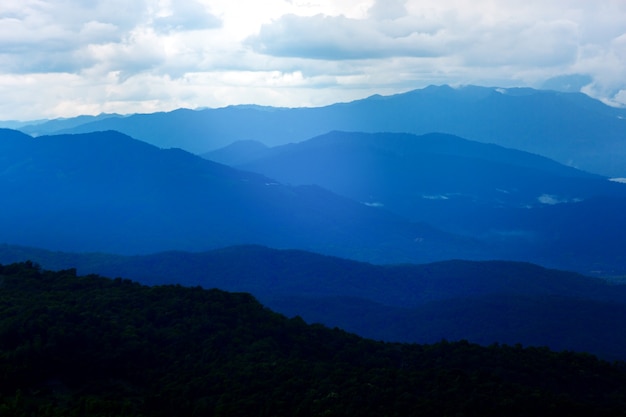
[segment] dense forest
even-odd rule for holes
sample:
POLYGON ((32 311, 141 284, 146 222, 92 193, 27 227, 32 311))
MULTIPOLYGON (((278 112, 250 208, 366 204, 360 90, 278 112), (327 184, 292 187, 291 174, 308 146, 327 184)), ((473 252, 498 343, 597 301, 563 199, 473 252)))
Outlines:
POLYGON ((496 261, 477 262, 457 260, 417 265, 374 265, 297 250, 281 250, 251 245, 230 247, 201 253, 169 252, 143 256, 123 256, 98 253, 64 253, 0 244, 0 263, 8 264, 30 260, 52 270, 76 268, 79 274, 97 274, 110 277, 125 277, 147 285, 176 284, 250 293, 265 306, 289 317, 300 316, 308 323, 318 323, 340 328, 367 338, 392 342, 430 344, 445 339, 451 341, 466 340, 483 345, 495 343, 547 346, 554 350, 586 351, 606 360, 626 360, 626 332, 621 331, 626 320, 626 286, 570 272, 550 269, 527 263, 496 261))
POLYGON ((30 262, 0 266, 0 416, 389 416, 520 416, 524 415, 613 416, 626 415, 626 366, 621 363, 608 363, 586 353, 555 352, 545 348, 502 345, 480 346, 462 341, 421 345, 377 342, 319 325, 308 325, 299 318, 288 319, 264 307, 250 295, 176 285, 145 286, 123 278, 108 279, 94 275, 77 276, 76 270, 47 271, 30 262))

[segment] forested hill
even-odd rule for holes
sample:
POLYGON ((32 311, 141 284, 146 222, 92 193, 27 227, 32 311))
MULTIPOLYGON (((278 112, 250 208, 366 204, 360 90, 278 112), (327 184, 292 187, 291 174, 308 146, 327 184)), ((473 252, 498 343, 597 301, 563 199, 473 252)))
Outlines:
POLYGON ((429 416, 433 415, 500 416, 582 415, 609 416, 626 415, 626 368, 620 364, 609 364, 590 355, 515 346, 482 347, 465 342, 418 345, 388 344, 363 339, 336 329, 306 325, 301 319, 287 319, 262 307, 251 295, 177 286, 148 287, 119 278, 113 280, 94 276, 77 277, 75 270, 48 272, 29 262, 0 266, 0 416, 189 416, 196 415, 221 416, 429 416))
POLYGON ((589 352, 609 360, 626 360, 626 334, 621 330, 626 319, 626 285, 614 285, 604 280, 526 263, 498 261, 478 262, 456 260, 418 265, 374 265, 297 250, 280 250, 257 246, 238 246, 200 253, 172 252, 130 257, 97 253, 76 254, 55 252, 0 244, 0 264, 32 260, 49 269, 77 268, 78 273, 130 278, 147 285, 176 284, 250 293, 268 307, 289 317, 300 316, 307 322, 341 328, 368 338, 390 342, 433 343, 442 340, 467 340, 484 345, 500 343, 547 346, 555 350, 568 350, 589 352))

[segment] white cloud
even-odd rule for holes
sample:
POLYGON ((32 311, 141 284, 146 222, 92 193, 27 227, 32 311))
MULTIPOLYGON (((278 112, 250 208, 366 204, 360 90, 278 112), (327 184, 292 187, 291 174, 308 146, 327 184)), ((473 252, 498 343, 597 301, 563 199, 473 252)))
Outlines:
POLYGON ((577 27, 574 23, 566 21, 542 21, 527 25, 518 23, 511 26, 504 24, 492 27, 467 37, 469 41, 456 51, 463 61, 469 64, 479 66, 517 66, 521 68, 530 67, 548 67, 573 64, 577 56, 577 27))
POLYGON ((100 44, 91 44, 86 47, 85 54, 93 64, 90 69, 97 70, 105 74, 111 72, 119 74, 125 79, 133 75, 156 67, 167 60, 167 55, 162 41, 152 30, 141 28, 132 31, 121 42, 100 44))
POLYGON ((555 205, 563 202, 563 200, 562 200, 556 196, 552 195, 544 194, 540 196, 539 196, 537 200, 541 203, 543 204, 550 205, 555 205))
POLYGON ((551 205, 566 203, 574 203, 582 201, 581 199, 577 198, 572 199, 548 194, 543 194, 536 199, 542 204, 551 205))
POLYGON ((422 198, 429 200, 449 200, 449 197, 446 195, 423 195, 422 198))
POLYGON ((161 16, 157 16, 154 20, 154 26, 158 31, 163 32, 197 30, 216 28, 221 26, 221 20, 209 12, 205 6, 198 2, 194 1, 170 1, 166 13, 161 16))
POLYGON ((378 94, 389 94, 433 84, 472 84, 540 87, 548 80, 585 80, 583 91, 610 104, 626 104, 626 2, 619 0, 592 2, 585 0, 508 0, 502 3, 489 0, 270 0, 263 2, 250 0, 5 0, 0 7, 0 91, 4 99, 0 106, 0 119, 30 119, 107 111, 130 112, 171 109, 177 106, 218 106, 240 103, 295 106, 320 105, 378 94))
POLYGON ((408 12, 406 8, 406 0, 375 0, 374 3, 368 11, 369 16, 375 20, 395 20, 399 18, 407 16, 408 12))
POLYGON ((259 35, 249 38, 247 42, 259 53, 284 57, 308 58, 326 60, 369 59, 409 56, 439 56, 442 45, 436 33, 420 30, 419 26, 407 27, 397 26, 394 31, 390 25, 380 24, 376 21, 349 19, 342 16, 330 16, 318 15, 311 17, 305 17, 289 14, 276 21, 262 27, 259 35))

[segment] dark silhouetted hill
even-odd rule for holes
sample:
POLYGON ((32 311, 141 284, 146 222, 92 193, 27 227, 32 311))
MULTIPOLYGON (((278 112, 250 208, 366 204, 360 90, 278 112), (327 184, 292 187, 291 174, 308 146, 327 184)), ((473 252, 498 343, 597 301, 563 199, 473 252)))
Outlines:
POLYGON ((486 345, 497 342, 502 343, 531 345, 590 352, 608 359, 626 359, 626 334, 620 330, 626 318, 626 285, 610 285, 607 281, 574 273, 542 268, 528 263, 448 261, 421 265, 380 266, 294 250, 275 250, 258 246, 231 247, 203 253, 172 252, 143 256, 127 257, 99 254, 81 254, 59 253, 5 245, 0 247, 0 263, 7 263, 31 259, 48 268, 67 269, 75 266, 80 273, 94 273, 132 278, 146 284, 178 284, 251 293, 275 311, 291 316, 299 315, 310 323, 319 322, 377 340, 428 343, 463 339, 486 345))
POLYGON ((177 286, 146 287, 121 278, 112 280, 95 276, 79 277, 73 269, 56 272, 45 271, 30 263, 0 266, 2 289, 0 293, 0 408, 3 415, 176 416, 218 415, 239 416, 307 416, 340 415, 379 416, 469 415, 492 416, 562 415, 579 416, 623 416, 626 405, 626 371, 622 365, 605 362, 587 354, 498 345, 482 347, 466 342, 407 345, 375 342, 317 325, 311 327, 296 317, 290 320, 263 307, 251 295, 177 286))

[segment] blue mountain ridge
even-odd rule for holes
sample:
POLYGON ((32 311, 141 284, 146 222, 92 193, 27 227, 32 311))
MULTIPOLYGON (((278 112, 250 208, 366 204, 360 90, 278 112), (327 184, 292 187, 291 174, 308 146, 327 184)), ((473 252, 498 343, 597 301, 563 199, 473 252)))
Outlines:
POLYGON ((139 114, 122 118, 112 117, 79 125, 65 130, 60 130, 54 125, 39 124, 35 128, 23 127, 25 132, 68 133, 82 133, 105 130, 116 130, 161 147, 179 147, 195 153, 202 153, 217 149, 239 140, 256 140, 270 146, 302 141, 335 130, 369 132, 389 132, 421 134, 441 132, 487 143, 493 143, 542 155, 571 166, 607 176, 626 177, 626 110, 608 106, 583 94, 521 88, 507 88, 467 86, 455 88, 445 85, 429 87, 391 96, 375 96, 351 102, 313 108, 272 108, 257 106, 231 106, 223 108, 197 110, 181 109, 167 113, 139 114))
MULTIPOLYGON (((426 224, 412 222, 383 208, 373 207, 313 185, 288 185, 260 174, 238 170, 176 149, 160 149, 117 132, 33 137, 5 129, 0 132, 0 192, 9 197, 0 208, 0 242, 48 248, 56 253, 2 244, 0 262, 33 259, 48 267, 80 268, 81 272, 133 278, 149 284, 175 283, 250 292, 275 310, 388 341, 435 342, 442 338, 471 340, 481 343, 520 343, 592 352, 609 359, 623 359, 626 336, 618 330, 626 317, 624 287, 576 274, 548 269, 526 263, 449 261, 419 265, 377 265, 372 263, 418 263, 455 258, 537 260, 579 268, 620 269, 621 252, 619 194, 610 194, 622 186, 595 175, 577 171, 536 156, 439 134, 423 137, 430 148, 426 162, 436 154, 488 167, 495 163, 502 178, 513 182, 516 173, 536 172, 538 181, 528 183, 582 190, 588 181, 605 194, 580 201, 517 209, 534 214, 523 220, 557 236, 547 245, 514 246, 507 240, 492 241, 440 232, 426 224), (229 247, 233 244, 257 244, 290 250, 276 250, 258 246, 229 247), (325 256, 294 249, 314 250, 325 256), (369 261, 363 264, 342 257, 369 261)), ((393 150, 402 143, 411 168, 415 154, 422 153, 413 135, 366 134, 334 132, 321 138, 284 148, 290 152, 304 146, 311 161, 315 161, 317 152, 335 148, 346 136, 349 153, 376 162, 380 152, 392 166, 399 167, 393 150), (376 142, 387 137, 384 146, 360 148, 365 143, 376 142)), ((319 163, 334 175, 340 175, 328 159, 319 163)), ((332 152, 341 163, 342 152, 332 152)), ((425 175, 415 186, 430 178, 425 175)), ((384 180, 397 181, 390 174, 384 180)))
POLYGON ((398 216, 342 197, 315 186, 288 186, 264 176, 238 170, 212 162, 178 149, 161 149, 116 132, 97 132, 79 135, 62 135, 33 138, 10 131, 1 131, 0 136, 0 192, 10 197, 0 208, 0 241, 10 243, 70 251, 97 251, 126 254, 148 253, 166 250, 205 250, 235 244, 261 244, 281 248, 300 248, 352 258, 383 262, 401 262, 482 256, 483 246, 478 242, 444 233, 424 224, 412 223, 398 216))
POLYGON ((389 149, 416 138, 410 135, 390 136, 401 141, 385 140, 387 149, 360 147, 362 138, 389 138, 388 134, 374 135, 351 134, 346 149, 337 148, 345 135, 338 133, 287 148, 292 149, 322 144, 322 153, 309 149, 299 165, 305 170, 312 160, 331 181, 327 183, 313 179, 304 183, 237 170, 177 149, 161 149, 116 132, 31 137, 11 131, 4 131, 10 139, 0 141, 0 190, 13 197, 2 206, 2 242, 70 251, 98 251, 127 254, 148 253, 169 250, 206 250, 230 245, 257 244, 280 248, 296 248, 377 263, 422 262, 449 259, 507 259, 533 262, 552 267, 589 273, 620 274, 626 267, 621 249, 626 243, 622 233, 625 186, 533 156, 443 135, 426 136, 425 143, 436 144, 439 138, 456 144, 449 176, 444 175, 449 154, 405 150, 403 159, 389 149), (487 146, 494 155, 478 158, 462 156, 475 146, 487 146), (356 175, 346 178, 342 164, 352 168, 356 175), (350 194, 351 188, 365 194, 350 194), (517 155, 524 161, 515 166, 517 155))
POLYGON ((544 157, 491 144, 485 144, 445 134, 416 135, 391 133, 333 132, 301 142, 275 147, 251 154, 244 148, 239 157, 234 146, 204 155, 209 158, 227 153, 229 160, 239 160, 238 168, 263 174, 291 185, 315 184, 352 199, 388 210, 413 221, 427 223, 450 233, 467 236, 507 248, 509 259, 528 260, 555 267, 583 271, 623 269, 623 257, 620 249, 626 245, 626 239, 621 231, 626 225, 621 214, 626 210, 626 185, 610 181, 606 178, 559 164, 544 157))

